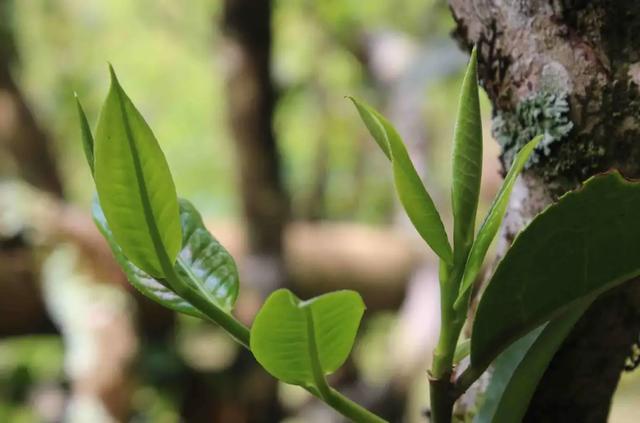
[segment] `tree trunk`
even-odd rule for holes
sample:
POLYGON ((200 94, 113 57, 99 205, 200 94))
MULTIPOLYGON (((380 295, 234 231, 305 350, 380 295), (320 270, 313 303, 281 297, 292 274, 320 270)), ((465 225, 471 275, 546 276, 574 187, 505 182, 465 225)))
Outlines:
MULTIPOLYGON (((14 81, 11 70, 17 59, 15 44, 13 35, 11 2, 7 0, 0 0, 0 182, 5 178, 21 178, 39 188, 60 197, 62 196, 62 187, 51 150, 50 140, 45 133, 37 124, 27 105, 24 97, 14 81)), ((29 333, 52 333, 56 330, 45 310, 45 306, 38 283, 39 274, 38 261, 23 232, 5 233, 0 226, 0 284, 5 294, 0 302, 0 309, 7 312, 0 324, 0 337, 29 333)))
POLYGON ((266 292, 281 284, 284 274, 281 257, 283 245, 282 234, 289 216, 289 202, 280 173, 280 161, 272 124, 275 96, 271 75, 271 0, 225 0, 224 6, 223 26, 227 41, 226 57, 228 61, 227 86, 228 113, 236 146, 242 202, 248 233, 250 253, 252 257, 247 264, 248 278, 253 280, 266 292))
MULTIPOLYGON (((508 246, 513 238, 536 214, 561 195, 591 175, 616 167, 628 178, 640 177, 640 56, 640 4, 635 1, 530 0, 512 1, 486 0, 450 0, 450 6, 457 25, 454 35, 468 49, 476 43, 479 53, 479 77, 493 104, 493 133, 502 147, 501 161, 506 169, 519 148, 537 133, 545 133, 542 149, 534 153, 531 165, 517 184, 503 228, 503 247, 508 246)), ((532 401, 525 421, 538 422, 605 422, 612 398, 625 361, 640 330, 640 287, 634 280, 597 301, 580 321, 553 360, 532 401)))
MULTIPOLYGON (((236 147, 241 196, 248 241, 247 256, 239 263, 243 276, 244 288, 255 288, 263 298, 274 289, 287 284, 283 258, 283 232, 289 217, 289 202, 280 174, 280 161, 272 125, 275 97, 271 76, 271 20, 272 2, 268 0, 224 0, 222 25, 226 36, 227 84, 227 99, 229 119, 236 147)), ((250 353, 242 350, 230 371, 236 383, 227 384, 214 402, 221 401, 214 415, 207 413, 191 421, 240 421, 250 423, 278 421, 284 417, 277 397, 277 382, 266 374, 257 364, 250 353)))
MULTIPOLYGON (((11 2, 7 0, 0 0, 0 165, 5 166, 9 163, 8 167, 20 177, 26 181, 39 188, 59 196, 63 194, 61 181, 56 168, 52 150, 51 141, 46 134, 38 125, 30 111, 22 94, 12 77, 11 68, 16 60, 16 52, 12 29, 11 2), (2 157, 5 153, 9 157, 2 157)), ((4 169, 0 173, 0 177, 9 175, 3 174, 9 169, 4 169)))

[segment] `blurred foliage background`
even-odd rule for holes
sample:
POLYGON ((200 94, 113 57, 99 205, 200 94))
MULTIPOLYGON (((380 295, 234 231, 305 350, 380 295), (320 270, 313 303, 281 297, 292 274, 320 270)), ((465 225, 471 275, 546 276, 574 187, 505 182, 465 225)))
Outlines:
MULTIPOLYGON (((137 0, 3 0, 0 28, 12 45, 1 58, 36 124, 45 135, 63 188, 64 205, 21 183, 21 161, 32 160, 28 167, 40 167, 37 154, 21 158, 0 151, 0 232, 5 259, 0 260, 1 284, 15 271, 37 285, 28 295, 39 295, 48 325, 0 334, 0 422, 112 421, 151 422, 202 421, 330 421, 338 417, 293 387, 275 386, 215 327, 189 318, 170 316, 145 302, 110 273, 98 271, 84 255, 83 242, 53 227, 66 220, 65 228, 85 227, 94 187, 81 150, 74 92, 80 96, 91 121, 96 122, 108 84, 107 62, 112 63, 128 93, 151 125, 168 159, 180 195, 191 199, 206 217, 212 229, 237 257, 245 279, 238 314, 249 322, 269 285, 259 286, 266 270, 255 270, 250 239, 238 180, 239 154, 230 125, 230 97, 243 94, 229 90, 226 81, 238 58, 224 30, 225 10, 233 0, 137 0), (253 405, 259 410, 271 410, 258 419, 240 411, 253 405), (223 405, 239 400, 238 408, 223 405), (275 388, 275 398, 263 393, 275 388)), ((283 252, 287 280, 302 293, 319 293, 339 286, 362 290, 370 309, 352 359, 335 381, 351 396, 406 421, 422 421, 427 399, 426 370, 438 321, 435 263, 398 210, 388 167, 345 96, 363 97, 385 112, 398 126, 440 209, 449 217, 450 146, 459 85, 467 57, 448 36, 453 24, 447 5, 439 0, 360 1, 356 0, 275 0, 272 5, 271 81, 277 96, 272 118, 279 156, 278 171, 288 200, 283 252)), ((497 147, 490 138, 489 103, 483 98, 487 138, 482 200, 485 209, 500 181, 497 147)), ((637 371, 624 379, 614 403, 612 422, 634 422, 633 403, 640 395, 637 371)), ((26 317, 8 309, 0 310, 0 321, 26 317)), ((10 109, 0 107, 0 121, 11 119, 10 109)), ((16 310, 27 307, 18 298, 10 300, 16 310)))

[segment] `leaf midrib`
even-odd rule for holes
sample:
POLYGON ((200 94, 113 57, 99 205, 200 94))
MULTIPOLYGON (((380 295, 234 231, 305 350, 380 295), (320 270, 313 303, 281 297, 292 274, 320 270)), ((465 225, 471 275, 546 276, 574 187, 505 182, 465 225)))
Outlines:
POLYGON ((325 399, 329 398, 331 394, 331 391, 323 372, 320 360, 315 331, 315 328, 312 310, 310 304, 302 308, 305 314, 307 326, 308 338, 308 345, 310 361, 314 382, 321 396, 325 399))
POLYGON ((148 195, 148 191, 145 182, 139 155, 134 139, 133 134, 125 108, 122 90, 114 74, 113 75, 118 101, 118 106, 122 115, 123 123, 132 159, 141 201, 146 224, 148 228, 155 251, 166 278, 173 273, 171 262, 165 249, 157 226, 148 195))
POLYGON ((184 272, 189 278, 197 288, 197 291, 201 293, 207 300, 222 311, 224 311, 224 307, 221 306, 216 298, 211 295, 203 286, 203 281, 200 281, 198 277, 194 274, 190 266, 185 262, 183 258, 178 255, 176 263, 184 272))

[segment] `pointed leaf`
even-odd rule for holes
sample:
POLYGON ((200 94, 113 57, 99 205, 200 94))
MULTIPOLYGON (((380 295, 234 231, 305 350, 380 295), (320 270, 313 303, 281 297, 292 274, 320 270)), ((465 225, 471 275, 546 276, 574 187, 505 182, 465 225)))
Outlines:
MULTIPOLYGON (((192 287, 218 307, 229 312, 233 306, 238 294, 238 275, 234 261, 229 254, 205 228, 199 214, 192 205, 185 200, 180 200, 181 218, 183 229, 183 245, 175 271, 192 287), (183 268, 192 269, 187 273, 183 268)), ((95 198, 93 205, 93 218, 98 228, 109 244, 118 263, 133 286, 146 296, 164 306, 175 311, 198 317, 204 316, 188 302, 184 300, 167 287, 165 281, 154 278, 139 268, 126 257, 116 242, 105 218, 99 203, 95 198)))
POLYGON ((450 265, 453 260, 451 248, 440 216, 431 198, 423 184, 412 163, 405 147, 398 133, 388 120, 369 106, 353 98, 350 98, 355 105, 363 121, 374 139, 392 163, 394 179, 399 198, 408 216, 420 235, 440 258, 450 265))
POLYGON ((550 322, 541 330, 534 331, 533 341, 528 348, 522 348, 508 362, 501 362, 502 356, 514 346, 516 342, 498 358, 497 365, 502 367, 502 380, 492 380, 488 389, 495 391, 490 402, 484 404, 473 423, 508 423, 522 421, 538 384, 552 359, 573 327, 592 302, 593 298, 588 298, 573 305, 560 316, 550 322))
POLYGON ((359 294, 353 291, 338 291, 322 295, 303 302, 287 289, 280 289, 271 294, 257 315, 252 327, 250 341, 251 350, 260 364, 275 377, 287 383, 305 386, 315 386, 314 377, 314 363, 318 365, 321 372, 325 375, 332 373, 344 363, 352 349, 355 338, 365 307, 359 294))
POLYGON ((567 194, 535 218, 532 222, 517 238, 498 266, 480 301, 473 325, 471 348, 471 362, 476 369, 484 368, 509 344, 535 327, 559 315, 573 303, 586 297, 598 294, 640 274, 640 184, 625 180, 617 171, 591 178, 578 190, 567 194))
POLYGON ((455 261, 459 266, 463 266, 473 241, 476 215, 479 197, 482 168, 482 130, 476 71, 477 59, 476 49, 474 47, 464 78, 461 91, 454 134, 453 153, 452 206, 454 221, 454 251, 455 261))
POLYGON ((123 91, 112 69, 111 87, 100 116, 95 143, 95 179, 100 203, 116 241, 127 257, 142 270, 156 277, 163 277, 166 272, 162 269, 174 262, 181 246, 181 232, 176 191, 166 160, 151 130, 131 101, 123 91))
POLYGON ((534 149, 539 144, 543 137, 537 136, 523 147, 518 153, 514 161, 479 230, 468 257, 463 276, 457 300, 454 306, 457 310, 462 307, 466 307, 467 296, 466 295, 476 278, 486 256, 487 252, 499 229, 507 208, 510 196, 514 185, 517 178, 534 149))
POLYGON ((83 148, 87 162, 90 168, 92 176, 93 176, 95 172, 94 165, 94 142, 90 127, 86 115, 77 95, 75 95, 77 109, 80 121, 81 135, 82 136, 83 148))

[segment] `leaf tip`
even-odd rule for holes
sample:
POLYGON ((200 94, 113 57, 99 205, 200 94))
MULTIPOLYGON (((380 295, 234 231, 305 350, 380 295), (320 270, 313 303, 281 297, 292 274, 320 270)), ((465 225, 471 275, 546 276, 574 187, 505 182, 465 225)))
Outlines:
POLYGON ((474 44, 474 45, 471 52, 470 58, 470 62, 474 65, 478 64, 477 63, 477 44, 474 44))
POLYGON ((73 93, 75 102, 76 103, 76 107, 81 117, 84 115, 84 111, 81 103, 77 92, 74 91, 73 93))
POLYGON ((120 87, 120 84, 113 66, 112 63, 108 62, 108 66, 110 75, 111 81, 112 86, 116 87, 120 87))
POLYGON ((355 106, 358 111, 360 111, 361 107, 362 107, 360 102, 354 97, 349 95, 348 95, 344 97, 344 98, 350 101, 355 106))
POLYGON ((544 138, 544 134, 538 134, 528 143, 534 146, 532 147, 537 147, 543 139, 544 138))

